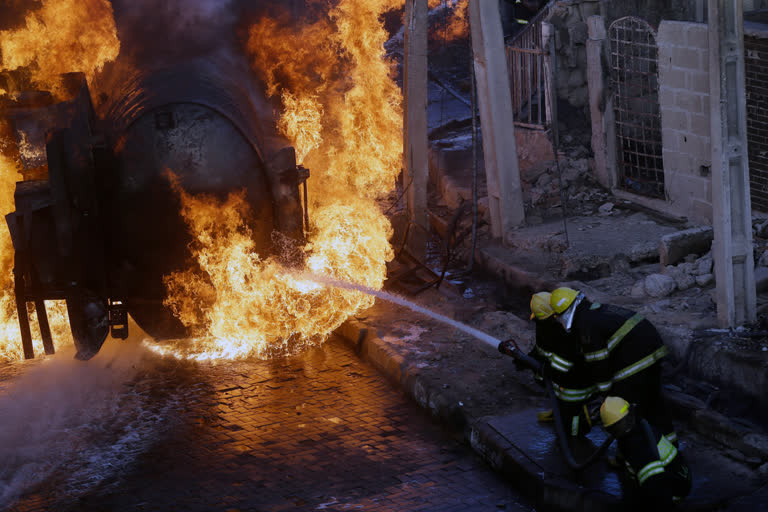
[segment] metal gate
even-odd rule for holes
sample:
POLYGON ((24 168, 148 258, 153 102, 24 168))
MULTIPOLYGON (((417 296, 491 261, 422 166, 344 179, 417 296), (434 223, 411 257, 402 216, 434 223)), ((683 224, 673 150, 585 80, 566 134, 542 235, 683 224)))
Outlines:
POLYGON ((538 12, 534 18, 530 19, 524 29, 519 32, 506 42, 506 52, 508 68, 510 73, 510 81, 514 122, 518 126, 534 129, 545 130, 551 127, 553 114, 552 103, 553 93, 551 75, 552 71, 550 55, 542 48, 542 24, 547 18, 555 2, 552 0, 538 12))
POLYGON ((655 30, 644 20, 631 16, 618 19, 609 26, 611 78, 614 95, 615 125, 617 140, 618 187, 637 194, 658 198, 665 198, 660 111, 658 93, 658 53, 655 30))

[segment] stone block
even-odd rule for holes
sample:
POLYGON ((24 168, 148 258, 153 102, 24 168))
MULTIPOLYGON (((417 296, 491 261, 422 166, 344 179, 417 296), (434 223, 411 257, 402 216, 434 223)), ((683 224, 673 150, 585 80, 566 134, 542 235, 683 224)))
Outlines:
POLYGON ((659 45, 678 46, 685 45, 685 30, 688 23, 676 21, 664 20, 659 25, 657 37, 657 42, 659 45))
POLYGON ((667 157, 669 157, 669 163, 675 163, 674 169, 676 166, 675 155, 679 154, 679 145, 678 132, 668 128, 662 128, 662 148, 665 168, 667 164, 667 157))
POLYGON ((701 113, 703 110, 703 102, 702 95, 692 93, 688 91, 678 91, 675 95, 675 106, 684 111, 691 113, 701 113))
POLYGON ((669 108, 674 105, 675 97, 677 90, 669 87, 661 87, 659 90, 659 103, 663 111, 664 108, 669 108))
POLYGON ((690 124, 690 132, 694 135, 706 138, 711 140, 711 128, 710 117, 711 116, 697 113, 692 113, 689 118, 690 124))
POLYGON ((701 57, 702 51, 694 48, 677 47, 671 49, 670 55, 672 59, 673 66, 687 70, 697 70, 706 69, 702 67, 701 57))
POLYGON ((704 24, 691 24, 687 27, 686 34, 686 41, 688 47, 703 49, 709 49, 708 26, 704 24))
POLYGON ((710 250, 713 238, 713 229, 709 226, 702 226, 669 234, 662 237, 659 249, 660 262, 662 267, 673 264, 683 260, 689 254, 704 254, 710 250))
POLYGON ((709 191, 709 179, 700 177, 693 175, 683 175, 679 177, 678 186, 680 187, 679 191, 684 197, 688 197, 690 199, 706 199, 709 191))
POLYGON ((698 199, 694 199, 691 203, 691 210, 689 215, 693 221, 702 223, 711 222, 713 217, 713 213, 711 201, 707 201, 698 199))
POLYGON ((678 142, 681 152, 693 155, 702 155, 711 152, 711 142, 709 137, 704 137, 687 133, 680 133, 678 142))
POLYGON ((710 89, 709 80, 709 76, 708 72, 692 72, 688 75, 689 85, 689 89, 691 92, 704 94, 709 95, 710 89))
POLYGON ((668 87, 666 88, 685 90, 688 86, 688 72, 685 70, 672 67, 667 72, 660 74, 659 80, 660 82, 660 87, 668 87))
POLYGON ((662 111, 662 127, 668 129, 684 132, 689 131, 689 117, 687 111, 666 109, 662 111))

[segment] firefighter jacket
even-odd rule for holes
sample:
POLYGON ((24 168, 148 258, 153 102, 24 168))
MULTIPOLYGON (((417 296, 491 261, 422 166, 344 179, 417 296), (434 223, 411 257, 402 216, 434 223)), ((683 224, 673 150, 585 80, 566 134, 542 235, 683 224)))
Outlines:
POLYGON ((639 487, 640 493, 640 501, 645 505, 653 505, 665 510, 672 505, 680 503, 689 493, 691 488, 691 473, 678 449, 663 435, 643 418, 639 418, 634 427, 626 434, 618 438, 618 449, 629 474, 639 487))
POLYGON ((637 374, 653 365, 667 354, 667 350, 653 325, 640 315, 626 309, 611 305, 603 305, 584 300, 578 305, 573 322, 571 332, 578 337, 579 354, 574 363, 573 367, 583 368, 577 362, 581 363, 590 379, 590 384, 582 388, 563 386, 556 388, 556 393, 561 400, 571 402, 582 402, 595 394, 608 392, 613 384, 637 374))
POLYGON ((543 320, 536 320, 536 343, 530 355, 543 362, 548 368, 547 374, 557 387, 572 388, 578 389, 592 385, 592 380, 587 371, 580 349, 578 336, 573 333, 567 333, 555 319, 551 317, 543 320))
MULTIPOLYGON (((536 320, 536 343, 530 355, 544 363, 547 376, 552 382, 558 398, 562 390, 591 388, 594 383, 590 375, 581 353, 578 336, 572 333, 567 333, 555 319, 551 317, 543 320, 536 320)), ((560 407, 565 430, 573 436, 584 435, 590 431, 592 425, 584 408, 584 404, 591 395, 587 395, 583 400, 573 401, 564 401, 560 398, 560 407)))

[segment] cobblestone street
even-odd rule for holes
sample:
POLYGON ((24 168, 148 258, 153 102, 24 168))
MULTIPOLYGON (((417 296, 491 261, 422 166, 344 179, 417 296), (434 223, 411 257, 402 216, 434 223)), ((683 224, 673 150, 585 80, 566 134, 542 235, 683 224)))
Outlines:
MULTIPOLYGON (((85 451, 97 449, 98 453, 77 456, 59 443, 55 468, 34 487, 25 489, 9 510, 133 511, 156 510, 168 511, 389 510, 405 511, 420 510, 460 511, 529 510, 512 490, 467 448, 449 435, 366 364, 333 338, 323 346, 298 356, 267 362, 195 364, 161 360, 142 351, 130 368, 137 373, 101 398, 115 406, 99 408, 98 417, 89 417, 87 439, 78 438, 85 451), (126 447, 95 471, 82 469, 118 445, 126 447), (76 474, 87 475, 88 484, 72 480, 76 474), (131 449, 132 438, 142 449, 131 449), (111 425, 123 433, 110 432, 111 425)), ((101 379, 122 378, 127 370, 112 370, 109 362, 101 373, 101 379)), ((21 376, 5 377, 3 402, 13 398, 7 392, 21 376)), ((85 406, 108 386, 102 382, 81 405, 85 406)), ((36 461, 18 461, 18 472, 23 473, 36 461)), ((49 368, 33 368, 43 376, 49 368)), ((5 447, 5 455, 14 455, 12 447, 5 447)), ((27 399, 35 400, 33 390, 27 399)))

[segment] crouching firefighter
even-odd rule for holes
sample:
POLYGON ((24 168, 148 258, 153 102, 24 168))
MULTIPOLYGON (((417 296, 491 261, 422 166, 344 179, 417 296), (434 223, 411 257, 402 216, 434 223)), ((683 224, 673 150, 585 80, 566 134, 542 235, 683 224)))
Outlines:
MULTIPOLYGON (((550 305, 550 292, 540 292, 533 295, 530 303, 531 311, 531 320, 535 320, 536 330, 536 342, 529 355, 543 363, 542 370, 552 382, 562 418, 564 432, 573 437, 586 435, 592 427, 586 404, 597 391, 592 385, 591 379, 580 350, 577 334, 566 332, 553 316, 554 312, 550 305)), ((552 411, 539 413, 539 421, 550 421, 554 420, 552 411)), ((543 378, 537 374, 537 379, 543 378)))
POLYGON ((632 480, 637 486, 638 499, 634 500, 644 510, 655 506, 655 512, 673 509, 688 495, 691 489, 691 473, 681 454, 676 446, 645 419, 637 415, 635 407, 621 397, 608 396, 599 410, 603 426, 607 432, 616 438, 618 445, 617 459, 623 463, 632 480))

